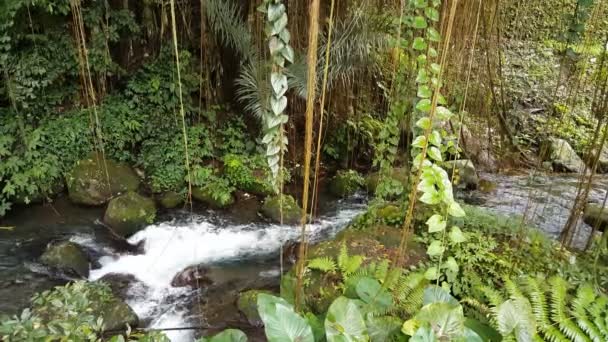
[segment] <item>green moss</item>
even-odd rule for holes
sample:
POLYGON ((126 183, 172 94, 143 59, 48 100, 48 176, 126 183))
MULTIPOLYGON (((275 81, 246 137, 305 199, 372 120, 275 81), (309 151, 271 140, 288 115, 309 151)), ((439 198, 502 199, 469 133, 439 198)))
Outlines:
POLYGON ((125 164, 121 164, 108 160, 104 162, 101 156, 93 155, 86 159, 78 161, 66 178, 68 189, 70 199, 75 203, 89 205, 101 205, 107 202, 113 196, 130 191, 135 191, 139 186, 140 180, 131 168, 125 164))
POLYGON ((203 187, 196 187, 192 189, 192 197, 197 200, 208 205, 213 208, 219 209, 223 209, 230 206, 235 202, 234 198, 231 193, 224 193, 214 192, 213 188, 209 186, 203 187))
POLYGON ((184 197, 183 195, 173 191, 169 191, 160 195, 158 199, 159 202, 162 207, 167 209, 171 209, 176 207, 184 202, 184 197))
POLYGON ((154 221, 156 214, 155 202, 151 199, 140 195, 134 192, 129 192, 111 200, 104 216, 104 222, 108 224, 117 234, 127 237, 133 234, 146 225, 154 221))
POLYGON ((65 271, 72 271, 84 278, 89 277, 89 262, 88 257, 79 245, 72 242, 66 241, 50 245, 41 257, 40 260, 43 264, 65 271))
POLYGON ((293 197, 289 195, 284 195, 280 196, 267 197, 265 200, 261 209, 262 214, 266 217, 277 223, 281 223, 281 201, 282 203, 282 209, 283 223, 292 225, 300 222, 301 214, 301 209, 293 197))

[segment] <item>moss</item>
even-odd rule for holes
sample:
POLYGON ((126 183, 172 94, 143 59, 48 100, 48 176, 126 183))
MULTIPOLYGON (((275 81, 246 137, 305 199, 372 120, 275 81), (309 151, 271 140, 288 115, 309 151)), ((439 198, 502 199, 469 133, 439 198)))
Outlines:
POLYGON ((76 164, 66 177, 66 181, 70 198, 74 203, 88 205, 101 205, 110 200, 113 196, 130 191, 135 191, 139 186, 140 180, 131 168, 127 165, 118 163, 108 160, 104 162, 102 158, 94 155, 78 162, 76 164))
POLYGON ((86 278, 89 276, 89 262, 88 257, 79 245, 69 241, 65 241, 50 245, 39 260, 44 264, 58 269, 64 271, 74 272, 81 277, 86 278))
POLYGON ((146 225, 154 221, 156 214, 155 202, 151 199, 140 195, 134 192, 129 192, 111 200, 104 216, 104 222, 108 224, 117 234, 127 237, 133 234, 146 225))
MULTIPOLYGON (((405 167, 398 167, 392 169, 390 173, 390 177, 395 180, 399 182, 405 189, 408 187, 409 181, 409 169, 405 167)), ((368 174, 365 180, 365 185, 368 193, 375 193, 379 183, 380 179, 380 172, 373 172, 368 174)))
POLYGON ((216 195, 214 198, 212 191, 210 187, 196 187, 192 189, 192 197, 197 200, 213 208, 219 209, 223 209, 231 206, 235 202, 233 194, 217 197, 216 195))
POLYGON ((282 200, 282 205, 283 223, 292 225, 300 222, 301 214, 301 209, 293 197, 289 195, 284 195, 280 196, 267 197, 265 200, 261 209, 262 214, 266 217, 277 223, 281 222, 281 198, 282 200))
POLYGON ((169 191, 160 195, 158 199, 159 202, 162 207, 167 209, 171 209, 176 207, 184 202, 184 197, 183 195, 173 191, 169 191))
POLYGON ((345 197, 353 195, 355 192, 363 187, 365 181, 359 173, 353 170, 340 170, 331 180, 329 185, 329 189, 331 194, 337 197, 345 197))
POLYGON ((250 290, 239 293, 237 303, 237 307, 240 312, 244 314, 250 324, 254 326, 262 326, 263 324, 259 315, 257 305, 257 299, 259 294, 263 293, 268 294, 272 294, 272 292, 264 290, 250 290))

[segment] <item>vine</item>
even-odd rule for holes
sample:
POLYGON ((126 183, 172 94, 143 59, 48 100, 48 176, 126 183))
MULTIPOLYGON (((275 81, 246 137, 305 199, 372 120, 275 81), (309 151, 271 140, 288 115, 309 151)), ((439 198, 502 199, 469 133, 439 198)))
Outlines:
POLYGON ((285 6, 281 0, 265 0, 261 11, 266 13, 267 19, 265 32, 267 33, 268 43, 272 64, 272 71, 270 77, 272 93, 269 99, 269 106, 263 118, 265 134, 262 141, 267 147, 266 154, 268 165, 271 171, 275 191, 279 192, 282 183, 280 172, 282 161, 288 142, 285 136, 284 126, 289 118, 284 114, 288 101, 285 95, 288 89, 288 81, 285 72, 285 61, 293 63, 295 53, 290 45, 290 33, 287 27, 288 19, 285 6))
POLYGON ((417 98, 414 115, 419 118, 415 124, 418 134, 412 143, 413 167, 416 172, 407 212, 399 254, 398 261, 403 257, 409 236, 409 231, 417 198, 417 192, 421 192, 420 201, 433 208, 435 213, 426 221, 428 232, 435 235, 428 247, 427 253, 435 265, 428 268, 424 276, 430 280, 438 280, 442 270, 446 270, 449 278, 458 273, 458 265, 454 257, 449 257, 444 263, 443 259, 447 236, 455 243, 464 241, 464 235, 458 226, 453 226, 448 235, 447 230, 449 217, 463 217, 466 213, 454 199, 452 184, 447 172, 440 165, 444 162, 443 151, 443 139, 440 129, 454 115, 445 105, 445 101, 440 92, 442 84, 442 72, 446 61, 457 2, 452 2, 441 58, 437 64, 438 52, 432 45, 441 42, 441 34, 432 26, 439 21, 439 12, 440 0, 415 0, 414 5, 415 15, 410 24, 417 34, 412 43, 412 49, 416 53, 417 73, 416 81, 417 87, 417 98))

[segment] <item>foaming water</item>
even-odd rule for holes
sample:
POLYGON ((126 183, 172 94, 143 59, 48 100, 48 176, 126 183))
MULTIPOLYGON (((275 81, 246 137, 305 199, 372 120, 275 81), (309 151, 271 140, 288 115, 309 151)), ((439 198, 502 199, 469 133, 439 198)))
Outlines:
MULTIPOLYGON (((132 286, 129 291, 127 301, 142 320, 151 320, 149 327, 158 329, 184 326, 188 325, 188 299, 192 290, 188 288, 175 288, 171 286, 172 278, 179 272, 189 266, 239 260, 259 256, 270 255, 278 250, 285 242, 299 238, 300 229, 296 226, 261 224, 233 225, 223 221, 214 220, 207 216, 195 215, 187 219, 176 219, 150 226, 132 236, 128 241, 135 245, 143 240, 144 252, 139 255, 110 255, 100 258, 101 267, 91 272, 90 279, 95 280, 111 273, 134 275, 140 282, 132 286)), ((332 236, 347 224, 351 219, 364 210, 364 205, 350 202, 340 203, 335 213, 323 217, 308 226, 309 239, 315 240, 332 236)), ((174 341, 192 341, 192 333, 179 331, 166 334, 174 341)))

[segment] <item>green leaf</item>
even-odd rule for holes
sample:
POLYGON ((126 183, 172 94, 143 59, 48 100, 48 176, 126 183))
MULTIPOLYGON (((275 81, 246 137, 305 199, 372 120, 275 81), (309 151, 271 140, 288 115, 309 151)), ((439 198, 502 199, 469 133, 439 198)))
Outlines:
POLYGON ((428 76, 425 70, 424 69, 420 69, 418 72, 416 80, 416 82, 420 84, 427 83, 428 81, 428 76))
POLYGON ((291 63, 293 63, 294 59, 294 52, 293 48, 289 45, 286 45, 282 51, 282 54, 285 59, 291 63))
POLYGON ((271 75, 271 83, 276 97, 282 97, 288 89, 288 85, 287 76, 281 73, 277 72, 273 72, 271 75))
POLYGON ((426 8, 427 6, 427 0, 414 0, 414 6, 417 8, 426 8))
POLYGON ((365 277, 359 280, 356 286, 356 292, 358 297, 363 301, 368 304, 373 304, 376 309, 385 310, 389 309, 392 305, 392 297, 390 293, 380 285, 380 283, 376 279, 365 277))
POLYGON ((420 85, 418 88, 417 95, 419 98, 426 99, 430 98, 432 96, 432 92, 430 88, 426 85, 420 85))
POLYGON ((424 194, 420 197, 420 201, 426 204, 433 205, 439 204, 441 201, 441 196, 439 192, 434 189, 428 191, 423 193, 424 194))
POLYGON ((277 99, 273 97, 271 97, 270 104, 271 104, 271 108, 274 114, 278 115, 282 114, 285 110, 287 106, 287 97, 283 96, 281 96, 281 97, 277 99))
POLYGON ((431 128, 432 124, 430 118, 426 117, 423 117, 416 122, 416 126, 424 130, 427 130, 431 128))
POLYGON ((441 36, 438 31, 434 28, 433 27, 429 27, 427 30, 427 36, 431 42, 440 42, 441 40, 441 36))
POLYGON ((371 342, 378 342, 391 341, 391 337, 399 332, 402 325, 402 320, 396 317, 390 316, 377 317, 373 315, 367 315, 366 321, 366 325, 368 330, 371 342))
POLYGON ((442 106, 438 106, 436 110, 436 114, 438 118, 439 119, 443 121, 448 120, 453 116, 453 113, 447 108, 442 106))
POLYGON ((435 63, 431 63, 430 70, 435 74, 439 74, 441 71, 441 66, 439 64, 435 63))
POLYGON ((438 214, 436 214, 432 216, 426 221, 426 223, 428 227, 428 231, 431 233, 443 231, 446 227, 447 223, 444 219, 442 215, 438 214))
POLYGON ((447 291, 441 287, 433 285, 428 286, 424 289, 423 300, 423 305, 427 306, 425 305, 436 303, 446 303, 454 306, 458 306, 459 304, 458 300, 455 298, 447 291))
POLYGON ((208 342, 247 342, 247 336, 241 330, 235 329, 227 329, 217 334, 210 338, 205 339, 208 342))
POLYGON ((409 340, 411 342, 437 342, 439 341, 436 336, 432 329, 426 326, 421 326, 416 332, 409 340))
POLYGON ((443 161, 442 154, 441 152, 437 147, 433 146, 426 151, 431 159, 435 160, 440 162, 443 161))
POLYGON ((454 258, 455 257, 449 256, 443 266, 449 270, 449 271, 457 273, 459 271, 459 267, 458 264, 454 258))
POLYGON ((438 278, 439 277, 439 273, 437 267, 435 266, 433 266, 428 269, 427 270, 424 275, 425 279, 432 280, 434 280, 438 278))
POLYGON ((423 37, 417 37, 414 39, 413 46, 412 44, 413 49, 418 51, 422 51, 426 50, 427 46, 427 44, 423 37))
POLYGON ((499 331, 503 336, 507 336, 511 334, 515 335, 518 341, 531 341, 536 331, 535 321, 530 304, 527 299, 522 298, 518 299, 510 299, 501 304, 498 308, 496 316, 499 331))
POLYGON ((466 241, 466 237, 459 227, 457 226, 453 226, 449 234, 449 237, 452 242, 458 244, 466 241))
POLYGON ((448 209, 448 214, 454 217, 462 217, 466 216, 466 214, 464 210, 462 208, 456 201, 452 201, 449 206, 448 209))
POLYGON ((269 43, 269 49, 272 56, 276 55, 281 52, 285 46, 285 44, 278 38, 274 36, 270 38, 269 43))
POLYGON ((432 257, 435 256, 442 254, 444 252, 445 248, 440 241, 436 240, 433 240, 427 249, 427 254, 432 257))
POLYGON ((427 17, 428 18, 432 21, 436 21, 435 22, 439 21, 439 13, 437 9, 431 7, 427 7, 426 9, 425 7, 425 13, 427 17))
POLYGON ((284 5, 279 3, 280 4, 270 4, 268 7, 268 21, 273 22, 277 20, 281 16, 285 13, 285 7, 284 5))
POLYGON ((464 321, 465 319, 462 306, 459 304, 452 304, 444 302, 439 302, 425 305, 416 316, 416 318, 423 322, 428 322, 435 332, 441 334, 441 337, 447 341, 451 341, 461 336, 464 331, 464 321))
POLYGON ((426 20, 424 17, 420 16, 416 16, 413 21, 413 27, 417 29, 423 29, 427 28, 428 25, 426 20))
POLYGON ((286 13, 283 13, 277 20, 272 23, 272 26, 271 35, 276 35, 280 34, 280 32, 286 28, 288 22, 288 18, 286 13))
POLYGON ((269 342, 279 342, 283 341, 300 342, 314 342, 314 338, 311 327, 303 317, 294 312, 293 307, 281 298, 266 294, 260 293, 258 296, 258 310, 264 324, 266 336, 269 342))
POLYGON ((360 341, 364 341, 368 339, 367 330, 363 318, 355 301, 344 297, 338 297, 331 305, 328 310, 325 322, 326 336, 328 342, 360 341))
POLYGON ((416 109, 422 112, 426 113, 430 112, 431 106, 431 100, 429 99, 421 99, 416 105, 416 109))
POLYGON ((441 147, 442 140, 441 135, 438 131, 434 130, 433 130, 430 135, 429 138, 429 142, 433 145, 439 147, 441 147))
POLYGON ((426 140, 424 136, 419 136, 412 142, 412 146, 419 148, 423 148, 427 145, 426 140))

